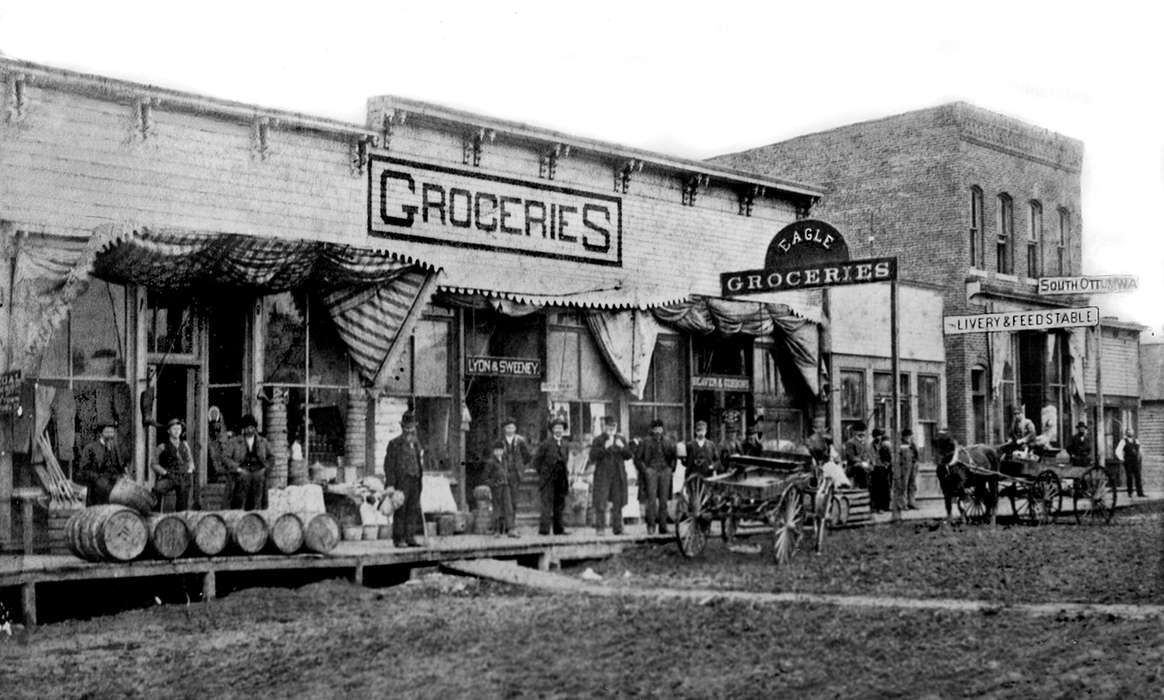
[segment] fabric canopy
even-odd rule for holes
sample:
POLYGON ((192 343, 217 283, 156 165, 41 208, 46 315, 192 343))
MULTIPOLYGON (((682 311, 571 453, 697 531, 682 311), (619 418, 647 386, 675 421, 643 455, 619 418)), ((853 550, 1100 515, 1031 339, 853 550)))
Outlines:
POLYGON ((657 337, 660 329, 659 324, 649 312, 641 310, 622 311, 588 311, 585 315, 586 322, 596 343, 618 381, 632 393, 636 399, 642 400, 657 337))
POLYGON ((399 351, 436 287, 437 268, 384 251, 318 241, 265 238, 235 234, 209 234, 184 231, 143 229, 127 234, 113 232, 93 263, 93 275, 108 281, 171 291, 214 288, 269 294, 306 286, 319 294, 363 379, 376 388, 386 381, 386 369, 399 351))
POLYGON ((690 301, 651 310, 658 320, 682 331, 704 335, 716 332, 725 335, 743 334, 755 336, 771 336, 776 344, 773 351, 779 364, 793 369, 813 395, 819 394, 819 336, 817 324, 797 315, 787 305, 697 297, 690 301))

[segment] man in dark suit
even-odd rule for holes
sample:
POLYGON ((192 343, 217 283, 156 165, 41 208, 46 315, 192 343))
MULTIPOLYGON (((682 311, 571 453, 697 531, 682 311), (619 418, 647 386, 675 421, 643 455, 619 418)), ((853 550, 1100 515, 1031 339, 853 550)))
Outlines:
POLYGON ((676 444, 664 435, 664 424, 662 420, 656 419, 651 422, 651 434, 637 446, 636 462, 641 480, 639 484, 639 490, 645 494, 645 514, 648 534, 666 533, 667 504, 671 496, 671 486, 673 471, 677 458, 676 444))
POLYGON ((689 478, 694 475, 711 476, 718 470, 719 460, 719 451, 715 443, 707 438, 708 424, 701 420, 696 422, 694 426, 695 438, 687 442, 685 446, 686 455, 684 459, 686 470, 686 477, 689 478))
POLYGON ((604 432, 596 437, 591 445, 588 461, 594 465, 593 494, 593 502, 596 532, 600 535, 605 534, 607 506, 611 507, 611 527, 613 534, 620 535, 623 531, 622 509, 627 504, 627 483, 625 467, 625 461, 633 456, 626 439, 617 433, 617 419, 613 416, 606 416, 604 420, 604 432))
POLYGON ((266 439, 257 433, 257 421, 253 415, 243 415, 240 427, 240 435, 232 439, 223 451, 222 462, 228 474, 233 475, 233 484, 230 489, 230 507, 234 509, 259 510, 265 508, 267 475, 274 465, 274 456, 266 439))
POLYGON ((110 421, 101 425, 99 438, 85 446, 82 452, 78 472, 81 482, 87 486, 86 506, 108 504, 111 491, 118 478, 126 475, 126 465, 116 441, 117 435, 116 425, 110 421))
POLYGON ((566 423, 560 418, 555 418, 551 423, 551 435, 539 444, 532 459, 533 464, 539 476, 540 515, 539 522, 539 534, 548 536, 552 532, 556 535, 568 534, 563 527, 562 516, 568 490, 568 471, 569 449, 564 438, 566 423))
POLYGON ((420 504, 425 451, 417 436, 416 420, 412 411, 406 411, 401 418, 402 434, 388 442, 384 463, 385 485, 403 491, 405 504, 395 512, 393 520, 393 541, 397 547, 419 547, 424 546, 415 538, 423 532, 423 516, 420 504))

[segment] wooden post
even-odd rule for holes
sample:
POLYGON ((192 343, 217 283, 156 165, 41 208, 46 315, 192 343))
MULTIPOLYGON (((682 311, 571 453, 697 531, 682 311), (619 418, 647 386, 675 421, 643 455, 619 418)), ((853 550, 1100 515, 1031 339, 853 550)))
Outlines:
POLYGON ((364 565, 362 560, 355 565, 353 576, 353 582, 357 585, 363 585, 364 581, 364 565))
POLYGON ((1105 457, 1106 426, 1105 421, 1104 398, 1102 379, 1102 352, 1103 336, 1101 323, 1096 326, 1096 402, 1097 406, 1095 452, 1096 450, 1096 465, 1106 470, 1105 457))
POLYGON ((537 569, 540 571, 549 571, 551 566, 551 559, 550 550, 545 550, 538 556, 537 565, 537 569))
POLYGON ((34 554, 34 538, 35 528, 33 502, 32 496, 24 495, 21 500, 22 534, 23 551, 26 556, 34 554))
POLYGON ((23 618, 26 629, 31 629, 37 625, 35 583, 31 581, 26 581, 22 586, 22 610, 23 618))
POLYGON ((900 367, 898 293, 898 282, 896 276, 890 283, 891 367, 892 381, 891 460, 890 466, 891 504, 892 520, 897 521, 901 519, 900 504, 895 492, 898 487, 894 479, 899 474, 900 457, 899 450, 901 437, 900 414, 900 367))
POLYGON ((216 574, 213 569, 209 569, 204 575, 203 580, 203 600, 207 602, 216 599, 216 574))

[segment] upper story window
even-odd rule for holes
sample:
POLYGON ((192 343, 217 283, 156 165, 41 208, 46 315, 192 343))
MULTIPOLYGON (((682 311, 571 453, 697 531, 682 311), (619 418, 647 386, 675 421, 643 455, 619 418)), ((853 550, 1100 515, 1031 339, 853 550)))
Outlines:
POLYGON ((1033 199, 1030 203, 1027 251, 1027 277, 1036 278, 1041 274, 1042 268, 1040 257, 1043 222, 1043 212, 1041 203, 1033 199))
POLYGON ((982 255, 980 251, 983 228, 983 192, 978 186, 971 186, 971 225, 969 233, 969 243, 970 263, 971 267, 979 266, 982 255))
POLYGON ((998 212, 999 216, 997 244, 997 271, 1002 274, 1013 274, 1013 201, 1009 195, 1003 193, 998 195, 998 212))
POLYGON ((1068 270, 1067 246, 1069 238, 1071 223, 1071 216, 1069 211, 1065 208, 1060 207, 1058 211, 1059 218, 1058 227, 1057 256, 1058 275, 1063 275, 1067 274, 1068 270))

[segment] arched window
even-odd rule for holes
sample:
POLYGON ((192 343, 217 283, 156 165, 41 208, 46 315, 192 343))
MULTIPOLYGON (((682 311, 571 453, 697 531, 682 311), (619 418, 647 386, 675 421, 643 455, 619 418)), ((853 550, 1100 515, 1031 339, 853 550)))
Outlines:
POLYGON ((1071 216, 1070 212, 1066 208, 1060 207, 1058 211, 1059 218, 1058 227, 1057 254, 1057 260, 1058 274, 1063 275, 1068 274, 1069 265, 1068 252, 1068 242, 1070 238, 1071 216))
POLYGON ((1041 203, 1036 200, 1031 200, 1029 207, 1029 220, 1027 248, 1027 278, 1037 278, 1043 272, 1043 265, 1040 259, 1043 222, 1043 211, 1041 203))
POLYGON ((998 195, 998 211, 999 215, 997 244, 996 248, 997 254, 997 271, 1001 274, 1013 274, 1013 201, 1009 195, 1002 193, 998 195))
POLYGON ((984 256, 980 253, 983 228, 983 191, 977 186, 972 186, 970 190, 971 194, 971 224, 969 234, 970 267, 980 266, 980 258, 984 256))

